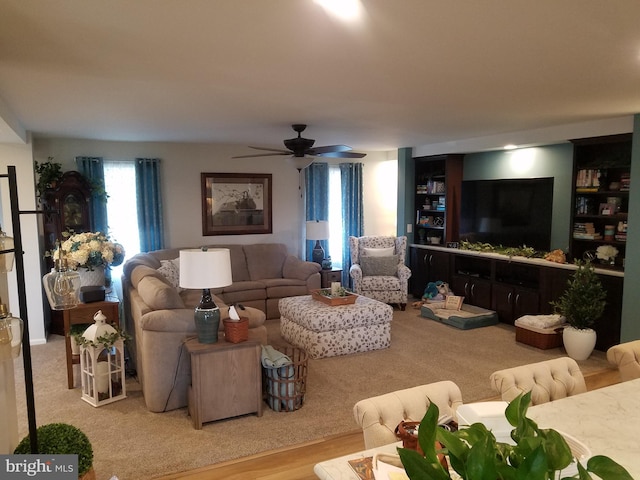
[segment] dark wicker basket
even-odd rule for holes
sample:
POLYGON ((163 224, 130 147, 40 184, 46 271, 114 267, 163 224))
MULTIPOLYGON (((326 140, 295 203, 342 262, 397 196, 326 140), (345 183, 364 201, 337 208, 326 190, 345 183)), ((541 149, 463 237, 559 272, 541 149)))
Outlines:
POLYGON ((238 321, 232 321, 228 319, 224 319, 224 327, 225 337, 226 341, 233 343, 239 343, 248 340, 248 327, 249 323, 247 318, 242 318, 238 321))
POLYGON ((279 367, 263 367, 264 378, 265 396, 266 401, 270 408, 275 411, 295 411, 303 406, 306 390, 306 385, 308 357, 307 353, 302 349, 296 347, 282 346, 274 346, 275 349, 285 354, 291 359, 292 363, 288 365, 279 367))

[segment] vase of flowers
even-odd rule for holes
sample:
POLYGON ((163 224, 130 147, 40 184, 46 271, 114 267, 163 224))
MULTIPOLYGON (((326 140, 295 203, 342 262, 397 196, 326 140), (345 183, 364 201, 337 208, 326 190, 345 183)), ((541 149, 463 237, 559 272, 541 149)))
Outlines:
POLYGON ((609 265, 615 265, 615 259, 619 252, 617 248, 611 245, 600 245, 596 250, 596 256, 600 261, 601 263, 609 265))
POLYGON ((82 286, 105 285, 105 268, 119 265, 123 262, 125 254, 124 249, 120 244, 111 241, 108 236, 100 232, 83 232, 85 233, 66 234, 67 238, 53 253, 54 260, 59 259, 61 249, 70 269, 77 270, 80 275, 82 286))

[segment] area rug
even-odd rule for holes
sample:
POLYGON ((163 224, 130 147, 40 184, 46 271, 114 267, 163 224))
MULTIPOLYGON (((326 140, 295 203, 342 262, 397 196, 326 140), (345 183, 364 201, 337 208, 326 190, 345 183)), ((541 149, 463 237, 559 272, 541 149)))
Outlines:
MULTIPOLYGON (((94 464, 98 480, 109 480, 114 474, 121 480, 141 480, 200 467, 231 459, 305 442, 326 436, 354 431, 358 428, 352 414, 353 405, 360 399, 407 387, 447 379, 454 381, 461 389, 465 403, 496 396, 489 385, 489 376, 495 370, 557 357, 566 354, 561 348, 542 350, 515 342, 514 327, 502 324, 471 330, 462 330, 423 318, 418 310, 396 311, 392 325, 391 348, 376 351, 309 361, 306 398, 302 408, 292 412, 274 412, 265 405, 263 417, 252 415, 204 424, 203 430, 195 430, 185 408, 163 413, 151 413, 145 408, 140 387, 134 377, 127 380, 127 399, 96 408, 81 400, 79 388, 67 389, 63 337, 52 335, 46 345, 32 347, 37 425, 65 421, 81 428, 92 441, 95 455, 94 464)), ((20 436, 26 435, 27 427, 22 362, 21 357, 15 361, 18 398, 20 436)), ((588 360, 579 363, 584 373, 608 367, 604 352, 595 352, 588 360)), ((270 344, 284 344, 279 334, 279 321, 267 321, 270 344)))

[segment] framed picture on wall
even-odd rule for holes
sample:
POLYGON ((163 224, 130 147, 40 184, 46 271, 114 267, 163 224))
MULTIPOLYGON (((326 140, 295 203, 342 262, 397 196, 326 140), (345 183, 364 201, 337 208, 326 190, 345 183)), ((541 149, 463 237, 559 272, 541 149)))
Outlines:
POLYGON ((202 207, 202 227, 204 236, 244 234, 272 234, 272 174, 220 173, 201 173, 202 207))

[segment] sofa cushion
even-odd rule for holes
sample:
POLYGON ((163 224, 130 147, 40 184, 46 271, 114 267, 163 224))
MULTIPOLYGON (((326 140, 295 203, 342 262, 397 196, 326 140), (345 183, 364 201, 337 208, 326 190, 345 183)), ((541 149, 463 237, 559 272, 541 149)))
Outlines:
POLYGON ((305 283, 310 276, 320 271, 321 268, 319 264, 312 262, 303 261, 292 255, 287 255, 283 267, 283 273, 282 277, 286 279, 295 279, 304 281, 305 283))
POLYGON ((377 257, 384 257, 392 255, 396 252, 394 247, 387 247, 385 248, 363 248, 362 256, 377 257))
POLYGON ((398 255, 380 256, 369 256, 365 255, 360 258, 360 263, 362 270, 364 276, 395 276, 397 272, 398 260, 398 255))
POLYGON ((260 280, 270 278, 282 278, 284 261, 287 256, 286 246, 283 244, 277 244, 256 244, 244 246, 245 255, 251 280, 260 280))
POLYGON ((138 292, 143 301, 153 310, 172 309, 176 309, 185 308, 185 305, 176 289, 155 276, 151 275, 147 275, 140 280, 137 287, 138 292))
POLYGON ((170 286, 169 280, 154 268, 149 267, 144 265, 137 265, 131 272, 131 283, 134 288, 138 288, 140 281, 147 276, 151 276, 156 278, 160 280, 170 286))

